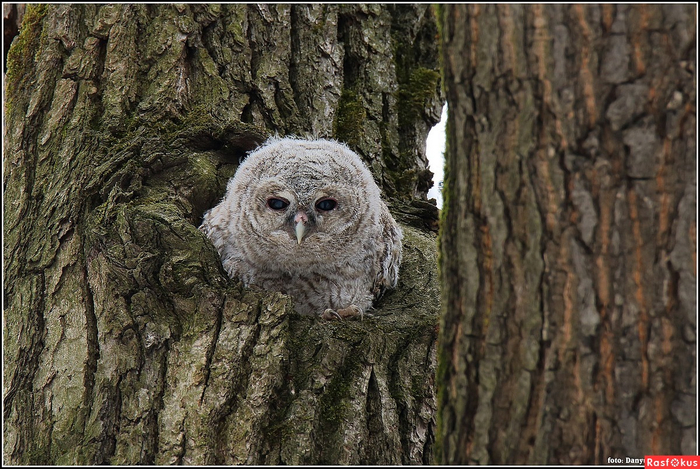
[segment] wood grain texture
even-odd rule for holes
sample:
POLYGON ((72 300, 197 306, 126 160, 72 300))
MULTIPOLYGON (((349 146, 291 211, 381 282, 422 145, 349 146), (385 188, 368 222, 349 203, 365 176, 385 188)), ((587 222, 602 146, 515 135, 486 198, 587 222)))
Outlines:
POLYGON ((444 74, 448 102, 446 190, 440 241, 443 300, 439 359, 438 458, 444 463, 479 464, 606 464, 608 457, 640 458, 647 454, 695 454, 696 323, 696 135, 695 50, 696 9, 695 5, 448 5, 441 12, 444 74))

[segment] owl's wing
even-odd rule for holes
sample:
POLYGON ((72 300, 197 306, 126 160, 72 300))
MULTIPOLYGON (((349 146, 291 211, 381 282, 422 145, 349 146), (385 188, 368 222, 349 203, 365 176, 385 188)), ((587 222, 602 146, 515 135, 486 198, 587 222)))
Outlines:
POLYGON ((375 299, 381 297, 387 288, 394 288, 397 283, 402 254, 402 245, 401 241, 403 236, 402 231, 386 208, 382 212, 380 222, 383 227, 382 238, 380 246, 384 249, 378 250, 379 260, 379 268, 374 283, 372 291, 375 299))
POLYGON ((238 264, 236 254, 235 237, 231 231, 231 214, 226 204, 222 202, 207 212, 205 214, 200 229, 210 240, 219 253, 224 268, 231 278, 238 275, 238 264))

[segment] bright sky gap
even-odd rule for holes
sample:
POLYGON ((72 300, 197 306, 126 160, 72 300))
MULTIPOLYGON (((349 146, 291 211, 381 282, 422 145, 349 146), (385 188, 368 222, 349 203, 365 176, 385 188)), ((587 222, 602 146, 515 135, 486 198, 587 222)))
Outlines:
POLYGON ((447 106, 446 103, 443 107, 440 121, 429 132, 426 142, 426 153, 429 163, 429 169, 434 173, 433 178, 433 186, 428 193, 428 199, 433 198, 437 199, 437 207, 441 209, 443 204, 442 191, 444 172, 444 157, 446 137, 445 129, 447 118, 447 106))

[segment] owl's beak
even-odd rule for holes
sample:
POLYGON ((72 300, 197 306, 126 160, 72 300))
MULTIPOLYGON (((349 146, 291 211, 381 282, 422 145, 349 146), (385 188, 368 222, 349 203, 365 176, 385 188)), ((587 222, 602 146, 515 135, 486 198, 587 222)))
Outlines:
POLYGON ((295 230, 296 236, 299 244, 301 243, 303 236, 306 230, 306 228, 304 224, 304 222, 300 221, 296 224, 295 230))
POLYGON ((298 211, 293 221, 296 223, 295 229, 295 233, 299 244, 301 244, 302 239, 306 231, 306 226, 305 226, 308 221, 308 216, 302 211, 298 211))

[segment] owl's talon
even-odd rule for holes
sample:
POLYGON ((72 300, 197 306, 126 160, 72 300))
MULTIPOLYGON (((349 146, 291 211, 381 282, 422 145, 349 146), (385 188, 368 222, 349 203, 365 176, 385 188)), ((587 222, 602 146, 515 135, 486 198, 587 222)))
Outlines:
POLYGON ((355 318, 359 317, 361 321, 365 314, 360 308, 355 305, 351 305, 346 308, 339 309, 338 314, 343 318, 355 318))
POLYGON ((327 309, 319 316, 323 319, 328 320, 342 320, 343 318, 337 312, 331 309, 327 309))

